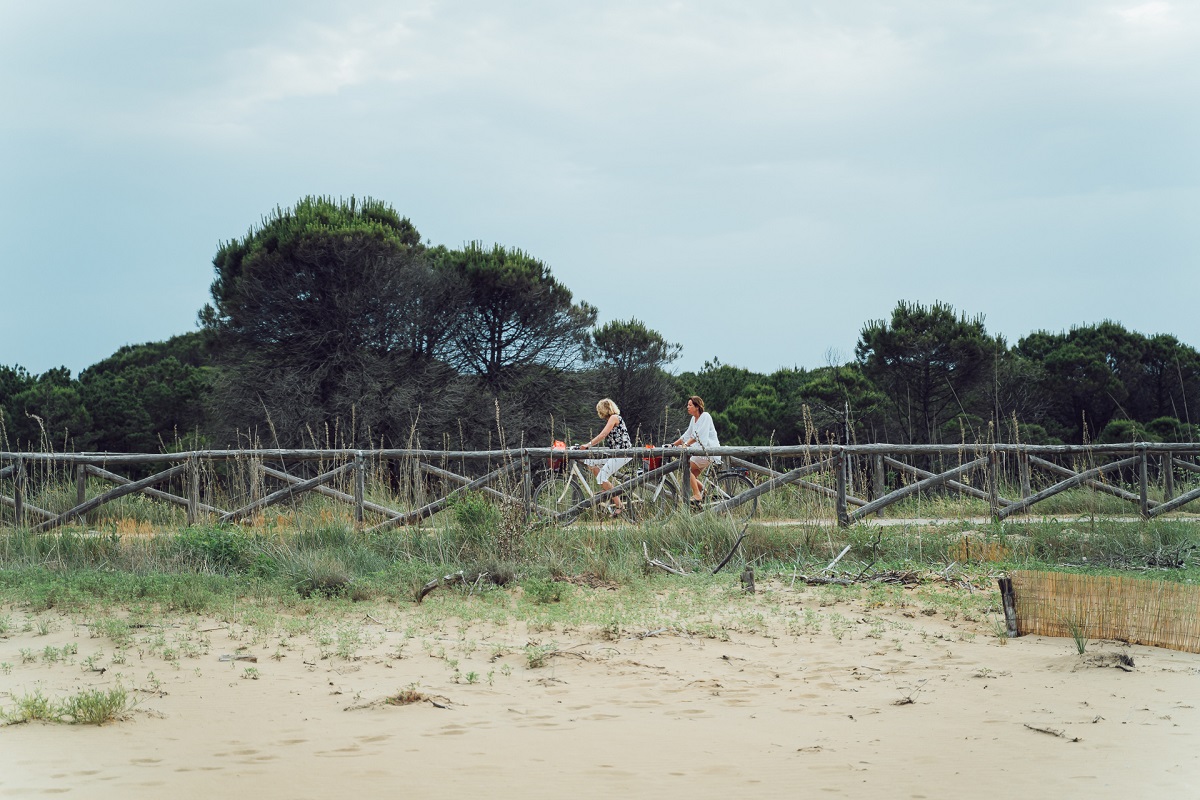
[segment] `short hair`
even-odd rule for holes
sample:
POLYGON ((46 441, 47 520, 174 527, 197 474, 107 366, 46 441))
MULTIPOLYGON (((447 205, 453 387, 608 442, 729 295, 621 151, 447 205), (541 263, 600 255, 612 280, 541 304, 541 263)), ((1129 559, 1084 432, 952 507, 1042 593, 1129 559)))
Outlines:
POLYGON ((597 403, 596 408, 598 415, 604 418, 614 415, 620 415, 620 410, 616 403, 611 398, 604 398, 597 403))
POLYGON ((692 396, 687 399, 696 406, 699 411, 703 413, 705 409, 704 401, 701 397, 697 396, 692 396))

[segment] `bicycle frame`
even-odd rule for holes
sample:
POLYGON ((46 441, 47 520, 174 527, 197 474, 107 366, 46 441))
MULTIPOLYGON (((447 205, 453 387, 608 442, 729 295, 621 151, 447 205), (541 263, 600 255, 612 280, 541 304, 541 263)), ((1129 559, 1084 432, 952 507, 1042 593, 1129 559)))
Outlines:
MULTIPOLYGON (((733 497, 753 487, 753 482, 741 471, 726 468, 722 469, 709 465, 698 475, 704 498, 698 511, 706 511, 724 503, 733 497)), ((686 490, 681 489, 681 481, 678 468, 667 472, 648 486, 649 493, 648 502, 656 511, 658 516, 665 516, 681 504, 681 498, 691 498, 690 481, 686 490)), ((747 502, 726 512, 737 521, 748 522, 757 511, 757 499, 753 498, 747 502)), ((649 467, 648 458, 642 460, 649 467)))
MULTIPOLYGON (((588 476, 580 466, 577 459, 567 459, 567 466, 547 472, 533 494, 535 512, 544 520, 570 524, 590 507, 607 511, 606 516, 616 516, 615 505, 608 501, 618 493, 623 499, 621 510, 633 520, 640 521, 665 517, 678 508, 682 497, 690 497, 690 487, 685 495, 680 489, 678 461, 652 469, 653 463, 643 457, 642 467, 636 471, 634 478, 612 479, 615 488, 601 491, 594 486, 594 476, 588 476)), ((752 488, 753 482, 740 471, 708 468, 701 473, 700 480, 705 493, 705 501, 699 510, 709 510, 752 488)), ((757 511, 757 499, 750 500, 726 512, 734 521, 747 522, 757 511)))
MULTIPOLYGON (((577 460, 569 460, 569 465, 561 472, 552 472, 539 484, 534 494, 535 511, 543 518, 561 519, 561 515, 569 511, 585 501, 594 499, 600 492, 593 486, 594 480, 585 475, 577 460)), ((615 504, 611 504, 607 498, 593 505, 604 510, 611 516, 616 516, 615 504)), ((565 520, 566 524, 573 522, 582 512, 565 520)), ((626 495, 627 505, 630 498, 626 495)))

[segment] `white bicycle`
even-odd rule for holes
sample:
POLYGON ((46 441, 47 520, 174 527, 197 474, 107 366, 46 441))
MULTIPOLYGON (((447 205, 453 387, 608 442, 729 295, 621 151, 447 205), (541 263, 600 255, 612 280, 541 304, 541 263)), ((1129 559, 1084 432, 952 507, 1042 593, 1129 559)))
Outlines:
MULTIPOLYGON (((589 516, 599 520, 625 518, 633 522, 654 518, 659 511, 651 506, 650 487, 644 484, 629 490, 624 490, 566 517, 559 516, 601 493, 593 477, 580 468, 580 461, 562 456, 550 459, 550 468, 543 473, 533 495, 534 513, 544 521, 557 521, 569 525, 582 516, 589 516), (622 501, 620 506, 613 502, 613 497, 619 495, 622 501)), ((627 480, 626 468, 622 467, 609 480, 616 484, 627 480)))

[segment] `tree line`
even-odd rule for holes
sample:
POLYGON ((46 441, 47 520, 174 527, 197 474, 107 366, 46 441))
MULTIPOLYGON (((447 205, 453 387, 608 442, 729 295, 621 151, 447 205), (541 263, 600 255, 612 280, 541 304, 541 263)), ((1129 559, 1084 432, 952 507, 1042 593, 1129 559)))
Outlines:
POLYGON ((212 301, 198 312, 198 330, 160 342, 125 347, 74 377, 63 367, 36 376, 17 366, 0 366, 0 446, 8 450, 33 449, 142 452, 210 447, 417 447, 455 449, 547 444, 553 438, 586 438, 599 426, 593 406, 600 397, 613 396, 641 442, 662 442, 675 437, 686 421, 682 406, 689 395, 703 396, 727 444, 1024 442, 1033 444, 1197 440, 1189 409, 1200 397, 1200 352, 1167 334, 1143 335, 1110 320, 1061 332, 1036 331, 1012 344, 986 330, 982 316, 969 317, 944 303, 899 302, 889 318, 865 322, 852 360, 845 364, 757 373, 712 359, 697 371, 671 372, 682 348, 636 319, 597 324, 598 309, 574 297, 544 262, 523 250, 474 242, 457 249, 423 242, 414 225, 382 201, 307 197, 289 209, 277 208, 241 237, 221 244, 213 260, 212 301))

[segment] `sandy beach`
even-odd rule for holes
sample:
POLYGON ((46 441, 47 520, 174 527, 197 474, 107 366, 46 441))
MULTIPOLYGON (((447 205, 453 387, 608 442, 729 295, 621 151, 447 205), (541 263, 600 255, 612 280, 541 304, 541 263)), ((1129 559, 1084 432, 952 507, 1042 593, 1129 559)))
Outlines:
MULTIPOLYGON (((697 620, 645 629, 618 617, 565 626, 547 619, 514 622, 502 613, 507 589, 476 618, 460 612, 479 600, 436 591, 423 606, 349 605, 341 618, 307 626, 300 616, 261 623, 179 616, 131 629, 121 648, 101 633, 93 617, 5 608, 8 630, 0 642, 0 707, 35 692, 59 699, 93 687, 125 686, 137 702, 124 720, 100 726, 31 722, 0 727, 0 797, 66 795, 93 798, 256 796, 298 798, 401 796, 823 796, 865 798, 963 798, 999 791, 1018 797, 1184 797, 1200 791, 1200 655, 1096 641, 1080 657, 1070 639, 1031 637, 1001 641, 991 620, 920 601, 882 604, 859 598, 837 602, 814 590, 767 582, 754 597, 729 593, 697 620), (1133 657, 1133 671, 1117 668, 1117 654, 1133 657)), ((579 589, 609 602, 623 590, 579 589)))

